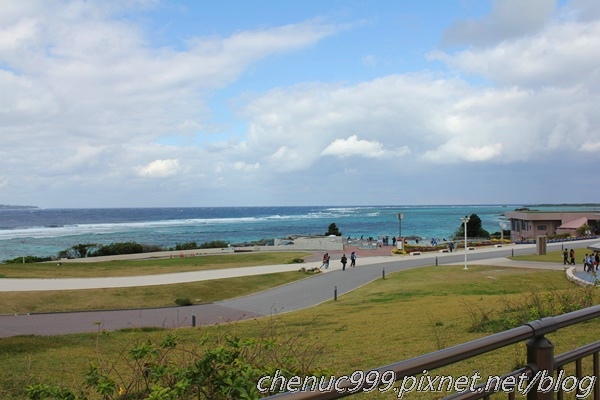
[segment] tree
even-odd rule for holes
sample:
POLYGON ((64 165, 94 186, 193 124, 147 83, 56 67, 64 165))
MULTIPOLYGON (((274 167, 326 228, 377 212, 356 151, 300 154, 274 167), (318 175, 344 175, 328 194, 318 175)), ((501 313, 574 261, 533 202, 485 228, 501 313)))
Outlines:
POLYGON ((143 252, 143 246, 135 242, 120 242, 118 243, 112 243, 108 245, 101 245, 96 251, 92 252, 88 252, 88 257, 104 256, 108 256, 128 254, 138 254, 143 252))
POLYGON ((325 234, 325 236, 333 235, 337 236, 341 236, 342 234, 339 229, 335 223, 331 223, 328 228, 328 230, 325 234))
POLYGON ((68 249, 60 251, 58 254, 59 258, 85 258, 97 248, 99 244, 89 243, 84 244, 79 244, 75 245, 68 249))
MULTIPOLYGON (((489 238, 490 236, 489 232, 482 228, 482 222, 480 218, 476 214, 472 214, 469 218, 469 222, 467 222, 467 237, 480 237, 489 238)), ((461 223, 459 227, 455 233, 455 237, 464 237, 464 224, 461 223)))
POLYGON ((580 226, 576 231, 578 237, 580 237, 588 235, 592 232, 591 231, 590 227, 586 224, 580 226))

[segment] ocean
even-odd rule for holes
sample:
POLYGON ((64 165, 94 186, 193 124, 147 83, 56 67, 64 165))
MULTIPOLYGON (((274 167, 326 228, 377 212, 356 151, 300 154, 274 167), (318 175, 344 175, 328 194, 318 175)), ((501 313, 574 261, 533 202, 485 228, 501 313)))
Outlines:
MULTIPOLYGON (((195 242, 199 244, 216 240, 222 240, 234 244, 265 239, 282 238, 291 235, 324 234, 331 223, 335 223, 345 237, 370 237, 402 235, 420 237, 425 240, 450 238, 461 224, 460 218, 466 215, 477 214, 482 220, 483 228, 491 233, 500 231, 500 222, 504 220, 504 213, 524 205, 449 205, 445 206, 368 206, 330 207, 326 206, 288 207, 127 208, 61 209, 28 208, 10 209, 0 209, 0 261, 28 255, 43 257, 56 255, 61 251, 81 243, 106 244, 131 241, 173 248, 178 243, 195 242), (402 222, 398 218, 398 212, 403 214, 402 222)), ((563 206, 545 209, 573 209, 579 207, 563 206)))

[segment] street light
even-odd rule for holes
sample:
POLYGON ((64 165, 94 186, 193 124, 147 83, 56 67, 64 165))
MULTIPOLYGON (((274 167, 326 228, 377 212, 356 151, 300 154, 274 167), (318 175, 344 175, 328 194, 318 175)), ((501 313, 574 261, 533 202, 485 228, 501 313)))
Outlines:
POLYGON ((402 213, 398 213, 397 216, 398 216, 399 224, 399 241, 401 237, 402 239, 401 230, 401 224, 403 217, 404 219, 404 214, 402 213))
POLYGON ((460 218, 464 225, 464 268, 462 268, 466 270, 468 269, 467 264, 467 223, 469 222, 470 218, 467 216, 463 217, 465 218, 460 218))
POLYGON ((504 231, 508 226, 506 221, 502 221, 500 222, 501 236, 501 243, 504 243, 504 235, 503 237, 504 231))

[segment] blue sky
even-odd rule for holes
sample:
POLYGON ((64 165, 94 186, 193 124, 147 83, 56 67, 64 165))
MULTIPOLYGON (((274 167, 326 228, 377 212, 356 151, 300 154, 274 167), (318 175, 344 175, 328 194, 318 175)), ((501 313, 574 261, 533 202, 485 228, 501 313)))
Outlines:
POLYGON ((340 1, 96 1, 0 1, 0 195, 0 204, 24 204, 45 207, 116 207, 193 206, 550 203, 600 202, 600 187, 597 174, 600 157, 600 2, 593 0, 554 1, 550 0, 340 1))

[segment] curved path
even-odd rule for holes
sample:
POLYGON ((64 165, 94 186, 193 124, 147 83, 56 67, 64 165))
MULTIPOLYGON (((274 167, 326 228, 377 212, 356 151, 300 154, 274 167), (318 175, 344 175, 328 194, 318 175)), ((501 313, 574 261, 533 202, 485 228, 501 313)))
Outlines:
MULTIPOLYGON (((463 264, 465 252, 423 254, 419 256, 397 256, 362 258, 358 260, 358 267, 342 271, 338 261, 332 261, 331 266, 325 273, 244 297, 214 303, 190 306, 147 309, 17 315, 0 315, 0 337, 20 335, 50 335, 91 332, 105 330, 109 331, 126 328, 155 327, 171 328, 191 325, 194 318, 197 326, 210 325, 259 317, 307 308, 332 299, 336 289, 338 297, 383 276, 383 271, 387 274, 407 269, 438 264, 463 264)), ((518 245, 499 248, 482 248, 468 252, 468 263, 518 267, 523 268, 545 268, 563 270, 563 265, 559 263, 515 262, 505 258, 510 255, 533 254, 536 250, 535 245, 518 245)), ((270 273, 274 271, 282 271, 284 266, 252 267, 248 269, 255 274, 270 273)), ((583 248, 595 241, 568 242, 568 248, 583 248)), ((167 275, 153 276, 154 282, 144 284, 164 284, 167 275)), ((129 277, 130 286, 140 286, 140 277, 129 277)), ((548 251, 561 250, 561 244, 548 244, 548 251)), ((22 279, 20 284, 27 285, 35 281, 22 279)), ((321 264, 314 261, 305 265, 309 267, 321 264)), ((227 270, 216 270, 209 272, 220 274, 227 270)), ((85 286, 86 279, 69 280, 78 281, 85 286)), ((198 276, 189 275, 189 279, 199 280, 198 276)), ((52 280, 67 284, 66 280, 52 280)), ((299 265, 292 265, 293 270, 297 269, 299 265)), ((332 260, 337 260, 336 255, 332 255, 332 260)), ((241 268, 232 270, 241 272, 241 268)), ((209 278, 216 279, 221 276, 209 278)))

